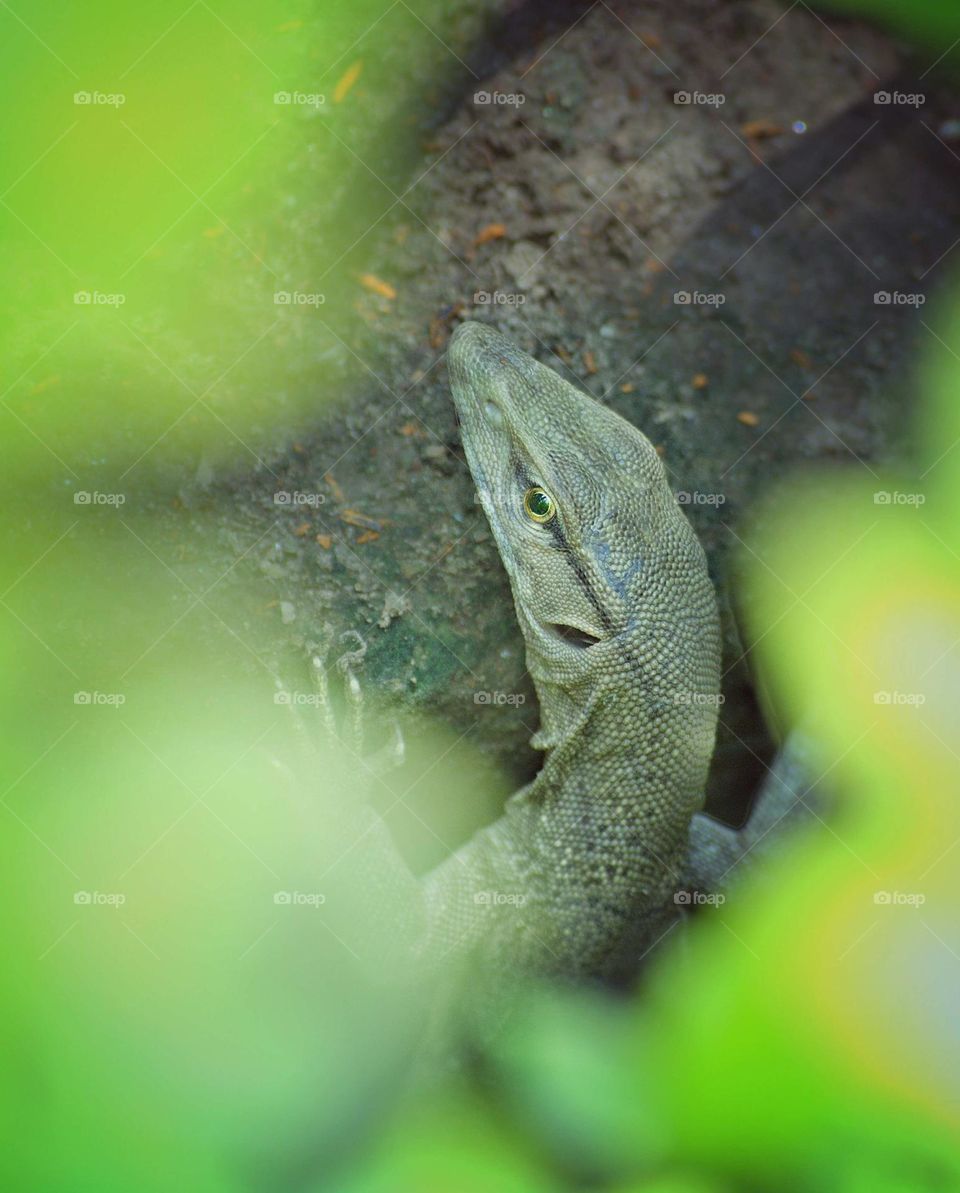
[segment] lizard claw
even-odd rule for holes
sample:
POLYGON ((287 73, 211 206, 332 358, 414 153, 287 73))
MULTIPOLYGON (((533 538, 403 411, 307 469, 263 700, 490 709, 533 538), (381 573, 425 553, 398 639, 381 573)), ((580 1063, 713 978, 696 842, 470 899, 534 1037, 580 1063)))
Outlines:
POLYGON ((351 639, 356 643, 354 649, 346 651, 337 661, 338 667, 344 675, 351 665, 359 666, 363 661, 368 649, 366 641, 357 630, 347 630, 341 634, 340 641, 344 643, 351 639))
POLYGON ((355 647, 341 655, 336 664, 344 680, 345 695, 349 709, 351 748, 358 757, 363 753, 363 693, 353 668, 362 664, 367 651, 367 642, 356 630, 349 630, 340 635, 340 642, 346 642, 351 639, 356 643, 355 647))

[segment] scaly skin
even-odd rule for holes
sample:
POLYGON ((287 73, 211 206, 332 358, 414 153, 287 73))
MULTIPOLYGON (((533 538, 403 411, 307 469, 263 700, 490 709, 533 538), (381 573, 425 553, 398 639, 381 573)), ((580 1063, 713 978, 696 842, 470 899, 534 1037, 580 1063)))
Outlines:
POLYGON ((507 572, 541 709, 542 725, 532 744, 547 751, 543 767, 534 781, 513 795, 502 816, 424 879, 425 956, 464 955, 493 966, 569 974, 609 972, 624 945, 641 950, 653 943, 672 911, 672 893, 683 883, 690 818, 701 805, 716 723, 720 641, 716 604, 702 549, 673 496, 655 449, 640 431, 481 323, 460 326, 449 347, 448 365, 468 463, 507 572), (524 493, 539 485, 554 501, 551 521, 537 523, 524 508, 524 493))

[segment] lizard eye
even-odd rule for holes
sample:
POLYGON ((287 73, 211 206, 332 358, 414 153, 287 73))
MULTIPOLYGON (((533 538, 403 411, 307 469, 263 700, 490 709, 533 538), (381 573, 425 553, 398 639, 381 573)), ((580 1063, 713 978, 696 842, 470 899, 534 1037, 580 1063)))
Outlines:
POLYGON ((523 501, 525 513, 533 520, 541 524, 549 522, 556 514, 556 505, 552 497, 542 488, 535 485, 526 491, 523 501))

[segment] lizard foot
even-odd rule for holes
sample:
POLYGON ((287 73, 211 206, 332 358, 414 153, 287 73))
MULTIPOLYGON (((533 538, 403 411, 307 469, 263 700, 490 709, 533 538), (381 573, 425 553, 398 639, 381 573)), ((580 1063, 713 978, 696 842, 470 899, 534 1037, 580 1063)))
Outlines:
POLYGON ((328 652, 322 648, 311 652, 309 659, 311 690, 308 703, 315 709, 319 725, 306 726, 300 709, 296 704, 290 705, 295 715, 297 735, 300 740, 312 739, 316 754, 324 741, 335 742, 352 754, 366 773, 375 778, 404 765, 406 752, 404 738, 399 724, 395 718, 390 718, 387 742, 372 753, 367 754, 367 739, 371 712, 358 674, 367 652, 367 643, 358 631, 349 630, 340 635, 340 643, 351 646, 331 663, 324 661, 328 652))

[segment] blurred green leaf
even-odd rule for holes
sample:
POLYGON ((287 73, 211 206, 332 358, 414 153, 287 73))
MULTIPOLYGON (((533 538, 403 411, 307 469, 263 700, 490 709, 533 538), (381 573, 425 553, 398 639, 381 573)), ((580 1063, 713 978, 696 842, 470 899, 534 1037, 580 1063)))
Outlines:
MULTIPOLYGON (((560 1188, 521 1139, 518 1132, 492 1113, 486 1105, 456 1088, 442 1099, 427 1099, 419 1108, 404 1114, 390 1127, 375 1155, 360 1164, 359 1170, 336 1185, 344 1193, 459 1193, 553 1193, 560 1188)), ((320 1184, 317 1193, 329 1186, 320 1184)))
POLYGON ((946 49, 960 37, 960 12, 953 0, 910 0, 909 4, 901 0, 824 0, 818 7, 840 14, 880 23, 893 32, 928 47, 946 49))

